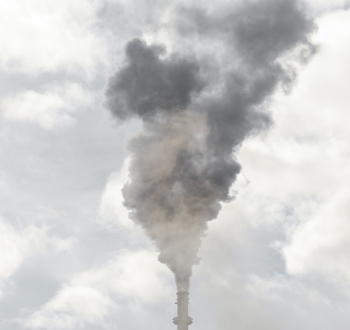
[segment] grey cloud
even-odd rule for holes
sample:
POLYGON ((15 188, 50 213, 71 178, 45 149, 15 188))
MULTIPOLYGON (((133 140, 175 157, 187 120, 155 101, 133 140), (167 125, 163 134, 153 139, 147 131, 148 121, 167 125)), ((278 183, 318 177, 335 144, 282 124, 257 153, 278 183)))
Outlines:
POLYGON ((127 59, 127 63, 110 81, 106 93, 109 107, 118 118, 123 119, 128 118, 131 114, 144 118, 153 114, 159 109, 171 111, 176 108, 184 108, 188 106, 192 92, 198 91, 202 88, 202 84, 199 78, 199 66, 193 59, 182 58, 178 55, 172 54, 169 58, 161 59, 160 56, 164 55, 165 51, 164 47, 156 45, 151 46, 147 46, 145 42, 137 38, 135 38, 127 44, 125 51, 127 59))
POLYGON ((200 38, 201 42, 218 48, 216 52, 189 57, 172 54, 166 55, 164 48, 158 45, 148 45, 139 39, 134 39, 128 43, 125 50, 127 62, 110 80, 106 91, 107 107, 119 120, 137 116, 144 121, 144 131, 130 141, 129 146, 133 159, 130 169, 130 180, 123 189, 125 204, 131 211, 131 217, 143 226, 147 234, 155 243, 160 252, 159 260, 167 264, 174 273, 180 290, 187 290, 193 264, 197 262, 197 253, 209 220, 216 218, 220 210, 220 201, 230 201, 229 190, 240 170, 240 166, 235 159, 234 154, 246 137, 257 133, 271 125, 272 121, 267 109, 269 99, 278 87, 291 85, 296 75, 292 65, 286 65, 283 58, 287 53, 296 52, 295 61, 304 63, 312 57, 316 48, 308 39, 314 28, 313 22, 306 17, 297 0, 267 0, 256 2, 250 1, 235 8, 225 7, 213 14, 197 7, 181 7, 177 9, 174 25, 180 36, 195 43, 200 38), (202 59, 206 56, 212 59, 211 70, 216 71, 216 77, 205 71, 207 67, 202 59))
POLYGON ((226 48, 233 48, 244 57, 244 62, 250 62, 250 65, 258 65, 264 62, 274 62, 277 58, 297 45, 304 45, 310 47, 310 50, 315 50, 315 46, 308 40, 308 33, 312 32, 315 28, 313 21, 308 18, 302 8, 303 4, 297 0, 265 0, 261 1, 248 1, 243 4, 238 5, 235 8, 224 6, 218 12, 210 13, 203 8, 179 6, 175 14, 176 17, 175 26, 178 32, 185 37, 189 37, 195 34, 209 38, 224 39, 226 48))
POLYGON ((228 152, 243 141, 246 135, 267 127, 271 121, 270 117, 261 107, 279 85, 287 88, 294 80, 296 73, 291 66, 286 66, 281 63, 282 57, 288 52, 298 50, 297 60, 304 62, 309 60, 316 51, 316 47, 309 41, 308 37, 315 28, 313 22, 306 17, 304 12, 298 8, 302 5, 297 1, 266 0, 257 2, 249 2, 233 10, 229 8, 211 15, 201 8, 185 7, 179 8, 176 17, 175 24, 180 34, 187 38, 199 35, 208 43, 224 39, 223 52, 226 56, 224 62, 227 66, 227 71, 222 78, 224 82, 223 87, 216 98, 205 99, 201 106, 208 110, 209 122, 212 127, 212 135, 210 141, 216 141, 216 150, 222 150, 224 146, 228 152))

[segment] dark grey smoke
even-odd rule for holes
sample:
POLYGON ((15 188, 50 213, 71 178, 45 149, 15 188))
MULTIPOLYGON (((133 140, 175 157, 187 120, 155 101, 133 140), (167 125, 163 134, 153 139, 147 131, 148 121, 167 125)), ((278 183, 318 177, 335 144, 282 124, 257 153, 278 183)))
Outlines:
POLYGON ((128 63, 110 81, 107 92, 107 99, 109 108, 118 118, 123 119, 133 116, 138 116, 144 119, 152 117, 158 112, 169 112, 179 108, 185 109, 189 105, 191 93, 198 91, 203 87, 198 75, 199 67, 198 63, 194 60, 183 58, 178 55, 174 54, 162 60, 159 57, 166 54, 165 48, 159 45, 147 46, 145 42, 137 38, 135 38, 127 44, 125 51, 128 63))
POLYGON ((185 40, 193 41, 193 45, 213 45, 214 51, 208 47, 194 49, 193 55, 167 54, 165 48, 159 45, 149 45, 137 38, 130 41, 125 48, 126 63, 110 80, 106 91, 107 107, 119 121, 134 117, 142 119, 143 131, 129 142, 129 148, 132 154, 132 162, 130 168, 130 181, 123 187, 123 194, 132 219, 142 225, 159 250, 159 260, 167 264, 175 275, 179 291, 187 291, 193 264, 198 263, 197 253, 208 222, 218 216, 221 202, 230 200, 229 190, 240 170, 240 166, 233 155, 247 136, 255 134, 268 127, 272 122, 267 109, 269 99, 278 87, 289 89, 295 78, 297 65, 306 63, 315 52, 315 47, 308 39, 315 25, 306 17, 297 0, 264 0, 258 1, 249 1, 235 8, 225 7, 213 13, 194 7, 181 7, 176 9, 173 23, 178 35, 185 40))

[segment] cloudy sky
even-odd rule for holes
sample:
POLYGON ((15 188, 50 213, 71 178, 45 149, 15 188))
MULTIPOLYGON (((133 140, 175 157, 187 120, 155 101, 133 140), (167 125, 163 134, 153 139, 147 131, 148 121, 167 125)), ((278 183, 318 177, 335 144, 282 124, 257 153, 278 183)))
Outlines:
MULTIPOLYGON (((125 142, 141 128, 137 120, 119 124, 106 109, 104 93, 108 79, 122 65, 125 43, 135 36, 150 42, 161 42, 176 50, 177 41, 169 31, 172 13, 180 1, 142 0, 0 0, 0 311, 0 328, 4 330, 41 329, 54 330, 87 329, 136 330, 173 329, 174 306, 176 291, 173 275, 167 267, 157 261, 157 251, 138 226, 130 220, 120 190, 128 179, 128 153, 125 142)), ((194 269, 190 291, 190 313, 194 320, 189 329, 250 330, 312 330, 347 329, 350 322, 350 132, 350 61, 350 0, 309 0, 304 9, 315 21, 318 30, 311 36, 319 50, 308 64, 300 67, 294 86, 287 94, 278 89, 268 106, 274 123, 266 132, 246 139, 236 155, 242 169, 232 188, 235 200, 223 204, 220 216, 210 223, 200 251, 201 262, 194 269)), ((190 1, 186 4, 200 4, 209 10, 228 1, 190 1)))

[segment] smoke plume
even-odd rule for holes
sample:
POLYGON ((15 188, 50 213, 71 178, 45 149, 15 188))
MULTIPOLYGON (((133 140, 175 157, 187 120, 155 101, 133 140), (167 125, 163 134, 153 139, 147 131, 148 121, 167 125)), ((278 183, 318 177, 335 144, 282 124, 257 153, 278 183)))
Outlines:
POLYGON ((164 263, 174 272, 179 291, 187 291, 193 265, 198 263, 197 253, 208 222, 217 217, 220 210, 220 203, 231 201, 229 190, 241 168, 235 158, 235 153, 245 138, 269 127, 272 121, 268 112, 268 100, 278 88, 289 89, 296 76, 297 68, 308 61, 315 52, 315 46, 308 40, 315 26, 306 16, 298 0, 262 0, 248 1, 233 8, 227 7, 211 12, 194 6, 178 7, 173 11, 172 27, 179 39, 188 40, 193 46, 192 52, 186 51, 168 54, 162 45, 150 45, 138 38, 131 40, 125 47, 126 62, 110 80, 106 92, 106 106, 119 121, 138 117, 143 123, 143 130, 129 142, 129 149, 132 155, 130 170, 130 180, 123 188, 124 203, 129 209, 131 218, 142 226, 159 250, 159 260, 164 263))

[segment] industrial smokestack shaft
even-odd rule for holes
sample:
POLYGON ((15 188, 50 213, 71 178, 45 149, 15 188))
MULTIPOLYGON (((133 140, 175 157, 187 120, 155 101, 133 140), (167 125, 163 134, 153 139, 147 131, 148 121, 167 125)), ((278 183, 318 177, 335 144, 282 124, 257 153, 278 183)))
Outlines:
POLYGON ((188 330, 188 325, 192 324, 192 318, 188 316, 188 309, 189 301, 188 297, 189 293, 184 291, 182 291, 177 293, 177 317, 174 318, 173 323, 177 325, 177 329, 180 330, 188 330))

